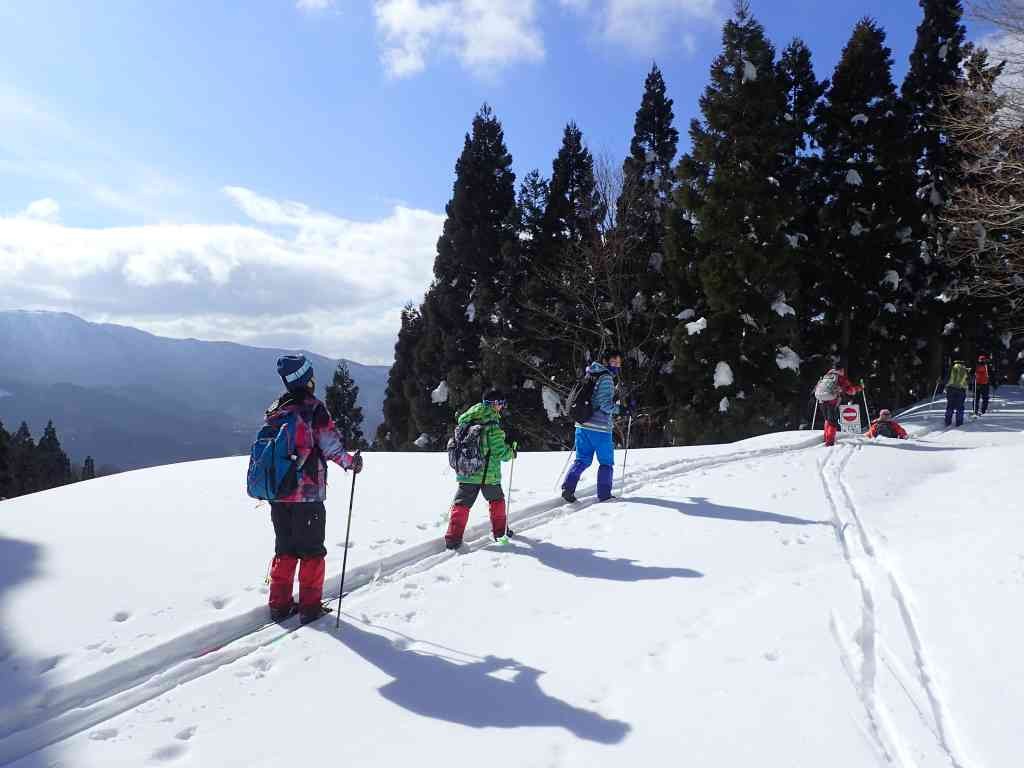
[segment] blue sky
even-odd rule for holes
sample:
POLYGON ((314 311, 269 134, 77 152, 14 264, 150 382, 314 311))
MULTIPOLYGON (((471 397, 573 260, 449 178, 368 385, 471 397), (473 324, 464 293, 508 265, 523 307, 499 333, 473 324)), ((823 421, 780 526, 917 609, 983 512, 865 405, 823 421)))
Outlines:
MULTIPOLYGON (((566 121, 576 120, 593 150, 620 162, 626 152, 645 74, 655 58, 664 72, 683 136, 720 43, 720 24, 732 4, 718 0, 230 0, 218 2, 16 0, 0 5, 0 249, 14 255, 0 269, 0 306, 66 309, 88 317, 129 323, 162 333, 301 347, 373 362, 388 361, 401 303, 420 298, 430 279, 433 248, 453 179, 453 166, 472 116, 485 100, 495 107, 520 176, 535 166, 548 172, 566 121), (293 305, 281 310, 275 303, 281 281, 294 287, 293 305)), ((828 77, 856 20, 869 14, 886 28, 901 79, 921 14, 916 2, 886 0, 753 0, 753 10, 779 48, 796 35, 811 45, 820 77, 828 77)))

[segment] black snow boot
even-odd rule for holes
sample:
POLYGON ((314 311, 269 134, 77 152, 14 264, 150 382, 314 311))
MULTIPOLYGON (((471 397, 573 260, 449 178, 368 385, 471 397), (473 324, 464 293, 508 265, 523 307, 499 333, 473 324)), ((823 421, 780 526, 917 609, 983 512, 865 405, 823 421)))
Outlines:
POLYGON ((331 608, 325 604, 322 603, 314 607, 301 609, 300 614, 300 624, 305 625, 318 619, 324 615, 332 612, 331 608))
POLYGON ((576 503, 577 499, 572 491, 564 489, 561 494, 563 499, 569 503, 576 503))
POLYGON ((451 550, 458 550, 462 545, 462 540, 454 540, 445 538, 445 545, 446 549, 451 550))

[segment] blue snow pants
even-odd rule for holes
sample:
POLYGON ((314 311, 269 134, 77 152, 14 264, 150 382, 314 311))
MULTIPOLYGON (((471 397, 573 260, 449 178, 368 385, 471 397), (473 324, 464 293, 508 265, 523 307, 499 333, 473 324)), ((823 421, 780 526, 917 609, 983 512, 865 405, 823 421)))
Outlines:
POLYGON ((964 419, 965 402, 967 393, 965 389, 950 387, 946 388, 947 406, 945 416, 945 425, 949 427, 953 419, 954 411, 956 415, 956 427, 962 426, 964 419))
POLYGON ((592 463, 595 453, 599 462, 597 486, 597 495, 600 500, 605 500, 611 497, 613 480, 614 447, 611 433, 585 429, 578 426, 575 431, 575 441, 576 459, 567 474, 562 489, 574 493, 581 475, 592 463))

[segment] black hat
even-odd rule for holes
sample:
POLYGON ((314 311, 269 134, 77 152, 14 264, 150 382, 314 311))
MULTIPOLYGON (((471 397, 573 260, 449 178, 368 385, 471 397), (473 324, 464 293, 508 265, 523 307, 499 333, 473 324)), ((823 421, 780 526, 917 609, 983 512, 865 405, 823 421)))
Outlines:
POLYGON ((498 388, 493 387, 484 391, 482 398, 482 402, 486 403, 501 402, 506 402, 506 397, 504 392, 498 388))

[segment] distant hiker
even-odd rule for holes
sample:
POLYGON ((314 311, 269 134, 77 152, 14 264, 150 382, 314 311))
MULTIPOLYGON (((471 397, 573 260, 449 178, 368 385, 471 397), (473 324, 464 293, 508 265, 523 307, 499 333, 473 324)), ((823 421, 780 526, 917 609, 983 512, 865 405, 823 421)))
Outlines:
POLYGON ((299 600, 297 607, 303 624, 322 616, 322 595, 325 572, 325 507, 328 459, 357 474, 362 470, 362 456, 347 453, 331 415, 324 404, 315 397, 314 369, 303 355, 289 355, 277 359, 277 370, 287 390, 265 413, 265 425, 253 447, 249 473, 249 494, 269 500, 275 536, 275 554, 270 571, 269 607, 272 620, 280 621, 294 613, 293 584, 298 566, 299 600))
POLYGON ((908 435, 904 428, 893 418, 890 409, 882 409, 879 413, 879 417, 871 423, 867 436, 871 438, 884 437, 896 439, 907 439, 908 435))
POLYGON ((585 378, 576 388, 570 407, 575 426, 575 445, 576 459, 567 474, 562 486, 562 496, 568 502, 576 502, 575 492, 582 473, 591 465, 596 454, 599 464, 597 479, 597 496, 599 501, 604 501, 612 498, 614 455, 612 418, 619 413, 620 408, 615 402, 615 379, 621 369, 622 355, 618 350, 605 352, 601 362, 593 362, 587 369, 585 378))
POLYGON ((458 488, 450 511, 449 525, 445 535, 446 548, 454 550, 461 546, 471 507, 481 492, 488 502, 493 536, 497 540, 514 534, 507 524, 505 497, 502 490, 501 463, 515 456, 515 444, 509 442, 499 420, 507 404, 504 394, 495 388, 483 393, 482 400, 458 417, 455 433, 448 445, 449 463, 457 473, 458 488))
POLYGON ((826 446, 834 446, 839 427, 839 400, 844 395, 855 395, 863 390, 862 386, 854 384, 847 378, 845 367, 840 365, 832 368, 818 381, 814 391, 815 397, 823 409, 825 422, 824 427, 824 441, 826 446))
POLYGON ((986 414, 989 403, 990 395, 991 377, 987 354, 983 354, 978 357, 978 362, 974 370, 975 380, 974 415, 977 416, 986 414))
POLYGON ((964 418, 964 413, 969 376, 968 371, 963 361, 957 360, 952 367, 946 386, 946 392, 947 406, 945 416, 945 426, 950 427, 955 411, 956 417, 956 427, 962 426, 964 418))

